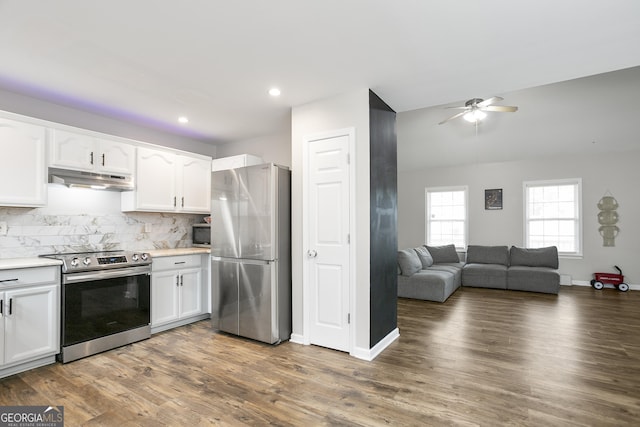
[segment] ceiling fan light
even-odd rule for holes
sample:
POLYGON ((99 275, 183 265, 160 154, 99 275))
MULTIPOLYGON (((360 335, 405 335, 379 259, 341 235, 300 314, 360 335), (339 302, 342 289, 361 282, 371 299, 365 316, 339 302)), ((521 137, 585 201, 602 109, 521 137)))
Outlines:
POLYGON ((480 121, 486 118, 486 113, 480 110, 476 109, 463 114, 463 118, 470 123, 475 123, 480 121))

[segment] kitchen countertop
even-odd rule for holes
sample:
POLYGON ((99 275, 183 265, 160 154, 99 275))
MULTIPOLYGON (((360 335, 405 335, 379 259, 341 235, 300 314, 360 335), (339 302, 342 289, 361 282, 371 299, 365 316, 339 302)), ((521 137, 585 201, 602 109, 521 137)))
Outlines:
MULTIPOLYGON (((38 257, 25 257, 23 258, 14 258, 0 259, 0 270, 43 267, 50 266, 61 266, 63 261, 55 259, 38 257)), ((151 255, 152 258, 196 254, 210 254, 210 248, 196 247, 192 247, 190 248, 156 249, 146 251, 151 255)))
POLYGON ((158 257, 178 256, 182 255, 203 254, 210 254, 210 248, 198 247, 191 247, 189 248, 184 248, 162 249, 158 249, 148 250, 147 252, 151 255, 152 259, 158 257))
POLYGON ((16 269, 25 268, 45 267, 50 266, 58 266, 62 265, 62 261, 54 259, 37 257, 29 257, 27 258, 16 258, 0 259, 0 270, 16 269))

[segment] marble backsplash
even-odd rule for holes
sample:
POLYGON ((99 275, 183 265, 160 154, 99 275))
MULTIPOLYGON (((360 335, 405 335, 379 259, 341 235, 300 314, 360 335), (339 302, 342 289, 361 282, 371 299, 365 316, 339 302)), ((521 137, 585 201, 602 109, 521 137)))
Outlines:
POLYGON ((204 215, 134 212, 120 212, 120 194, 115 192, 84 189, 72 189, 49 183, 48 196, 48 206, 40 208, 22 208, 0 207, 0 222, 7 222, 7 235, 0 235, 0 259, 37 256, 50 253, 113 250, 117 249, 142 251, 143 250, 188 247, 192 246, 191 233, 191 224, 203 222, 204 215))

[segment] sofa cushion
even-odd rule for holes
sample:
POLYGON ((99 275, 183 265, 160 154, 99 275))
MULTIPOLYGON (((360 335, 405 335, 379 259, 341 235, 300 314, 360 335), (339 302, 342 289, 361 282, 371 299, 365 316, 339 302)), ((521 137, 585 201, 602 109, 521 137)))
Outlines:
POLYGON ((514 290, 558 294, 560 287, 559 280, 560 274, 553 268, 542 267, 510 266, 507 272, 507 289, 514 290))
POLYGON ((543 267, 557 269, 559 265, 557 247, 553 246, 540 248, 521 248, 512 246, 510 250, 510 258, 511 265, 516 266, 543 267))
POLYGON ((507 273, 508 267, 500 264, 489 264, 474 263, 470 264, 466 264, 462 271, 462 286, 503 289, 507 289, 507 273))
POLYGON ((469 245, 467 249, 466 260, 467 263, 480 264, 498 264, 508 266, 509 264, 509 250, 508 246, 491 246, 469 245))
POLYGON ((445 263, 456 263, 460 261, 454 245, 450 244, 451 245, 435 246, 429 246, 425 245, 428 251, 431 255, 433 259, 434 264, 445 263))
POLYGON ((400 266, 401 274, 405 276, 410 276, 414 274, 422 269, 422 263, 414 249, 405 249, 398 251, 398 265, 400 266))
POLYGON ((462 271, 463 263, 445 263, 443 264, 434 264, 426 270, 431 271, 444 271, 450 273, 454 275, 454 282, 456 286, 460 286, 462 282, 462 271))
POLYGON ((402 276, 398 277, 398 296, 401 297, 418 299, 432 301, 443 302, 461 285, 455 282, 453 274, 444 271, 432 270, 423 270, 409 277, 402 276))
POLYGON ((422 269, 425 269, 433 265, 434 261, 431 255, 427 249, 426 247, 422 246, 420 247, 414 248, 414 249, 422 263, 422 269))

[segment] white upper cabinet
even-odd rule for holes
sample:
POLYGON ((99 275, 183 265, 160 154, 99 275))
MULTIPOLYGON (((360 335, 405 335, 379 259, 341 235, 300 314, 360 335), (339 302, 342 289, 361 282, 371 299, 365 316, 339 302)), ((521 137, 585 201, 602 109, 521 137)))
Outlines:
POLYGON ((44 206, 47 200, 47 187, 45 147, 47 131, 45 127, 8 119, 0 118, 0 206, 14 206, 21 207, 44 206))
POLYGON ((138 146, 136 170, 136 191, 122 193, 122 211, 129 211, 172 212, 187 213, 210 213, 211 160, 204 156, 190 156, 169 151, 138 146))
POLYGON ((177 171, 178 175, 177 180, 178 189, 180 194, 180 204, 179 208, 184 211, 199 213, 209 213, 211 204, 211 162, 205 159, 181 155, 178 156, 177 171))
POLYGON ((135 147, 129 144, 56 129, 52 131, 52 138, 50 146, 49 166, 63 168, 100 173, 109 173, 123 175, 132 175, 134 171, 135 157, 135 147))

